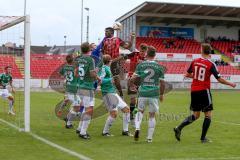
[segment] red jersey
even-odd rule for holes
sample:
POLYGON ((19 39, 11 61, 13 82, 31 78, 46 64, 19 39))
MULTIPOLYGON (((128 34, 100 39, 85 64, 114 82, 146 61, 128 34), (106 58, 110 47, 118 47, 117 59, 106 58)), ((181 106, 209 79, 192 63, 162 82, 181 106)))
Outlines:
POLYGON ((120 45, 122 42, 122 40, 120 38, 116 37, 113 37, 109 38, 105 38, 104 42, 103 43, 103 54, 107 54, 111 56, 112 58, 116 58, 119 57, 119 49, 120 45))
POLYGON ((135 71, 137 65, 139 64, 140 60, 142 60, 142 61, 146 58, 144 57, 139 54, 135 54, 134 56, 130 58, 130 67, 128 75, 130 78, 135 71))
POLYGON ((193 81, 191 87, 191 91, 198 91, 210 89, 210 78, 212 74, 213 74, 216 79, 220 78, 220 76, 219 71, 218 73, 215 63, 205 58, 199 58, 194 60, 193 60, 187 72, 193 74, 193 81))

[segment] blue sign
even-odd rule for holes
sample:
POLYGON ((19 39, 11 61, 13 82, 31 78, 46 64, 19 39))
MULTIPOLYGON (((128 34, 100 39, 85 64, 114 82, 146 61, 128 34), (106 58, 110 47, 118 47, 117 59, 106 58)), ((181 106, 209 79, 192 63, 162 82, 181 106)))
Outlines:
POLYGON ((146 37, 163 38, 169 38, 173 37, 175 38, 179 37, 184 38, 194 38, 194 29, 192 28, 184 28, 168 27, 164 27, 146 26, 141 26, 140 29, 140 34, 138 34, 142 37, 146 37))

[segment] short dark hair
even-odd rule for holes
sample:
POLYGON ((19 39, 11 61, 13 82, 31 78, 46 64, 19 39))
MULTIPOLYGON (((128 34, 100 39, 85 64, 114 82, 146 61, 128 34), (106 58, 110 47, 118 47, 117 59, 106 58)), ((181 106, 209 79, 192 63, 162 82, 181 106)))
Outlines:
POLYGON ((141 43, 140 46, 140 50, 145 51, 147 51, 148 47, 149 46, 145 43, 141 43))
POLYGON ((89 52, 90 50, 90 46, 88 42, 85 42, 81 44, 81 50, 83 54, 85 54, 89 52))
POLYGON ((68 64, 71 64, 73 61, 73 56, 74 55, 70 54, 66 56, 66 60, 68 64))
POLYGON ((208 55, 212 53, 212 50, 210 45, 206 44, 202 44, 202 53, 208 55))
POLYGON ((3 69, 7 70, 8 68, 12 68, 12 66, 7 66, 3 69))
POLYGON ((114 32, 114 28, 112 27, 108 27, 104 29, 106 30, 104 31, 108 30, 112 32, 113 34, 114 32))
POLYGON ((147 56, 150 57, 155 57, 156 55, 156 51, 155 47, 151 46, 149 46, 147 52, 147 56))

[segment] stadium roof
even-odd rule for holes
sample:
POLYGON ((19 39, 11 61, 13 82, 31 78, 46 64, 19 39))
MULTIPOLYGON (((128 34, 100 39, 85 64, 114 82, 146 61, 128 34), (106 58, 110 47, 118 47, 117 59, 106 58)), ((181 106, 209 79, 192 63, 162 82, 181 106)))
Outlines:
POLYGON ((120 21, 120 22, 133 15, 136 14, 137 18, 137 23, 144 22, 152 24, 157 23, 164 23, 168 25, 174 23, 180 24, 183 26, 189 24, 196 24, 197 26, 208 25, 212 25, 213 27, 218 26, 228 26, 226 27, 240 26, 240 7, 222 6, 207 5, 195 4, 171 3, 167 2, 154 2, 146 1, 117 19, 116 21, 120 21))

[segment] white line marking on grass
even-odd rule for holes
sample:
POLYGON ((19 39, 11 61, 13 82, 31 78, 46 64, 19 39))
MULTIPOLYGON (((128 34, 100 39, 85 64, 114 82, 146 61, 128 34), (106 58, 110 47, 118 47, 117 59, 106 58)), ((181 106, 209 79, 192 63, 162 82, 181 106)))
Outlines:
MULTIPOLYGON (((92 160, 92 159, 83 155, 78 153, 66 148, 52 142, 46 139, 35 134, 30 132, 31 133, 26 133, 32 136, 34 138, 50 146, 66 153, 73 156, 78 158, 82 160, 92 160)), ((4 120, 0 118, 0 122, 4 123, 13 128, 19 131, 21 131, 21 128, 20 128, 15 125, 4 120)))
POLYGON ((223 158, 217 157, 219 158, 170 158, 160 159, 163 160, 239 160, 240 158, 240 157, 221 157, 223 158))
POLYGON ((223 124, 235 125, 240 126, 240 124, 238 123, 231 122, 217 121, 213 121, 215 122, 223 124))

